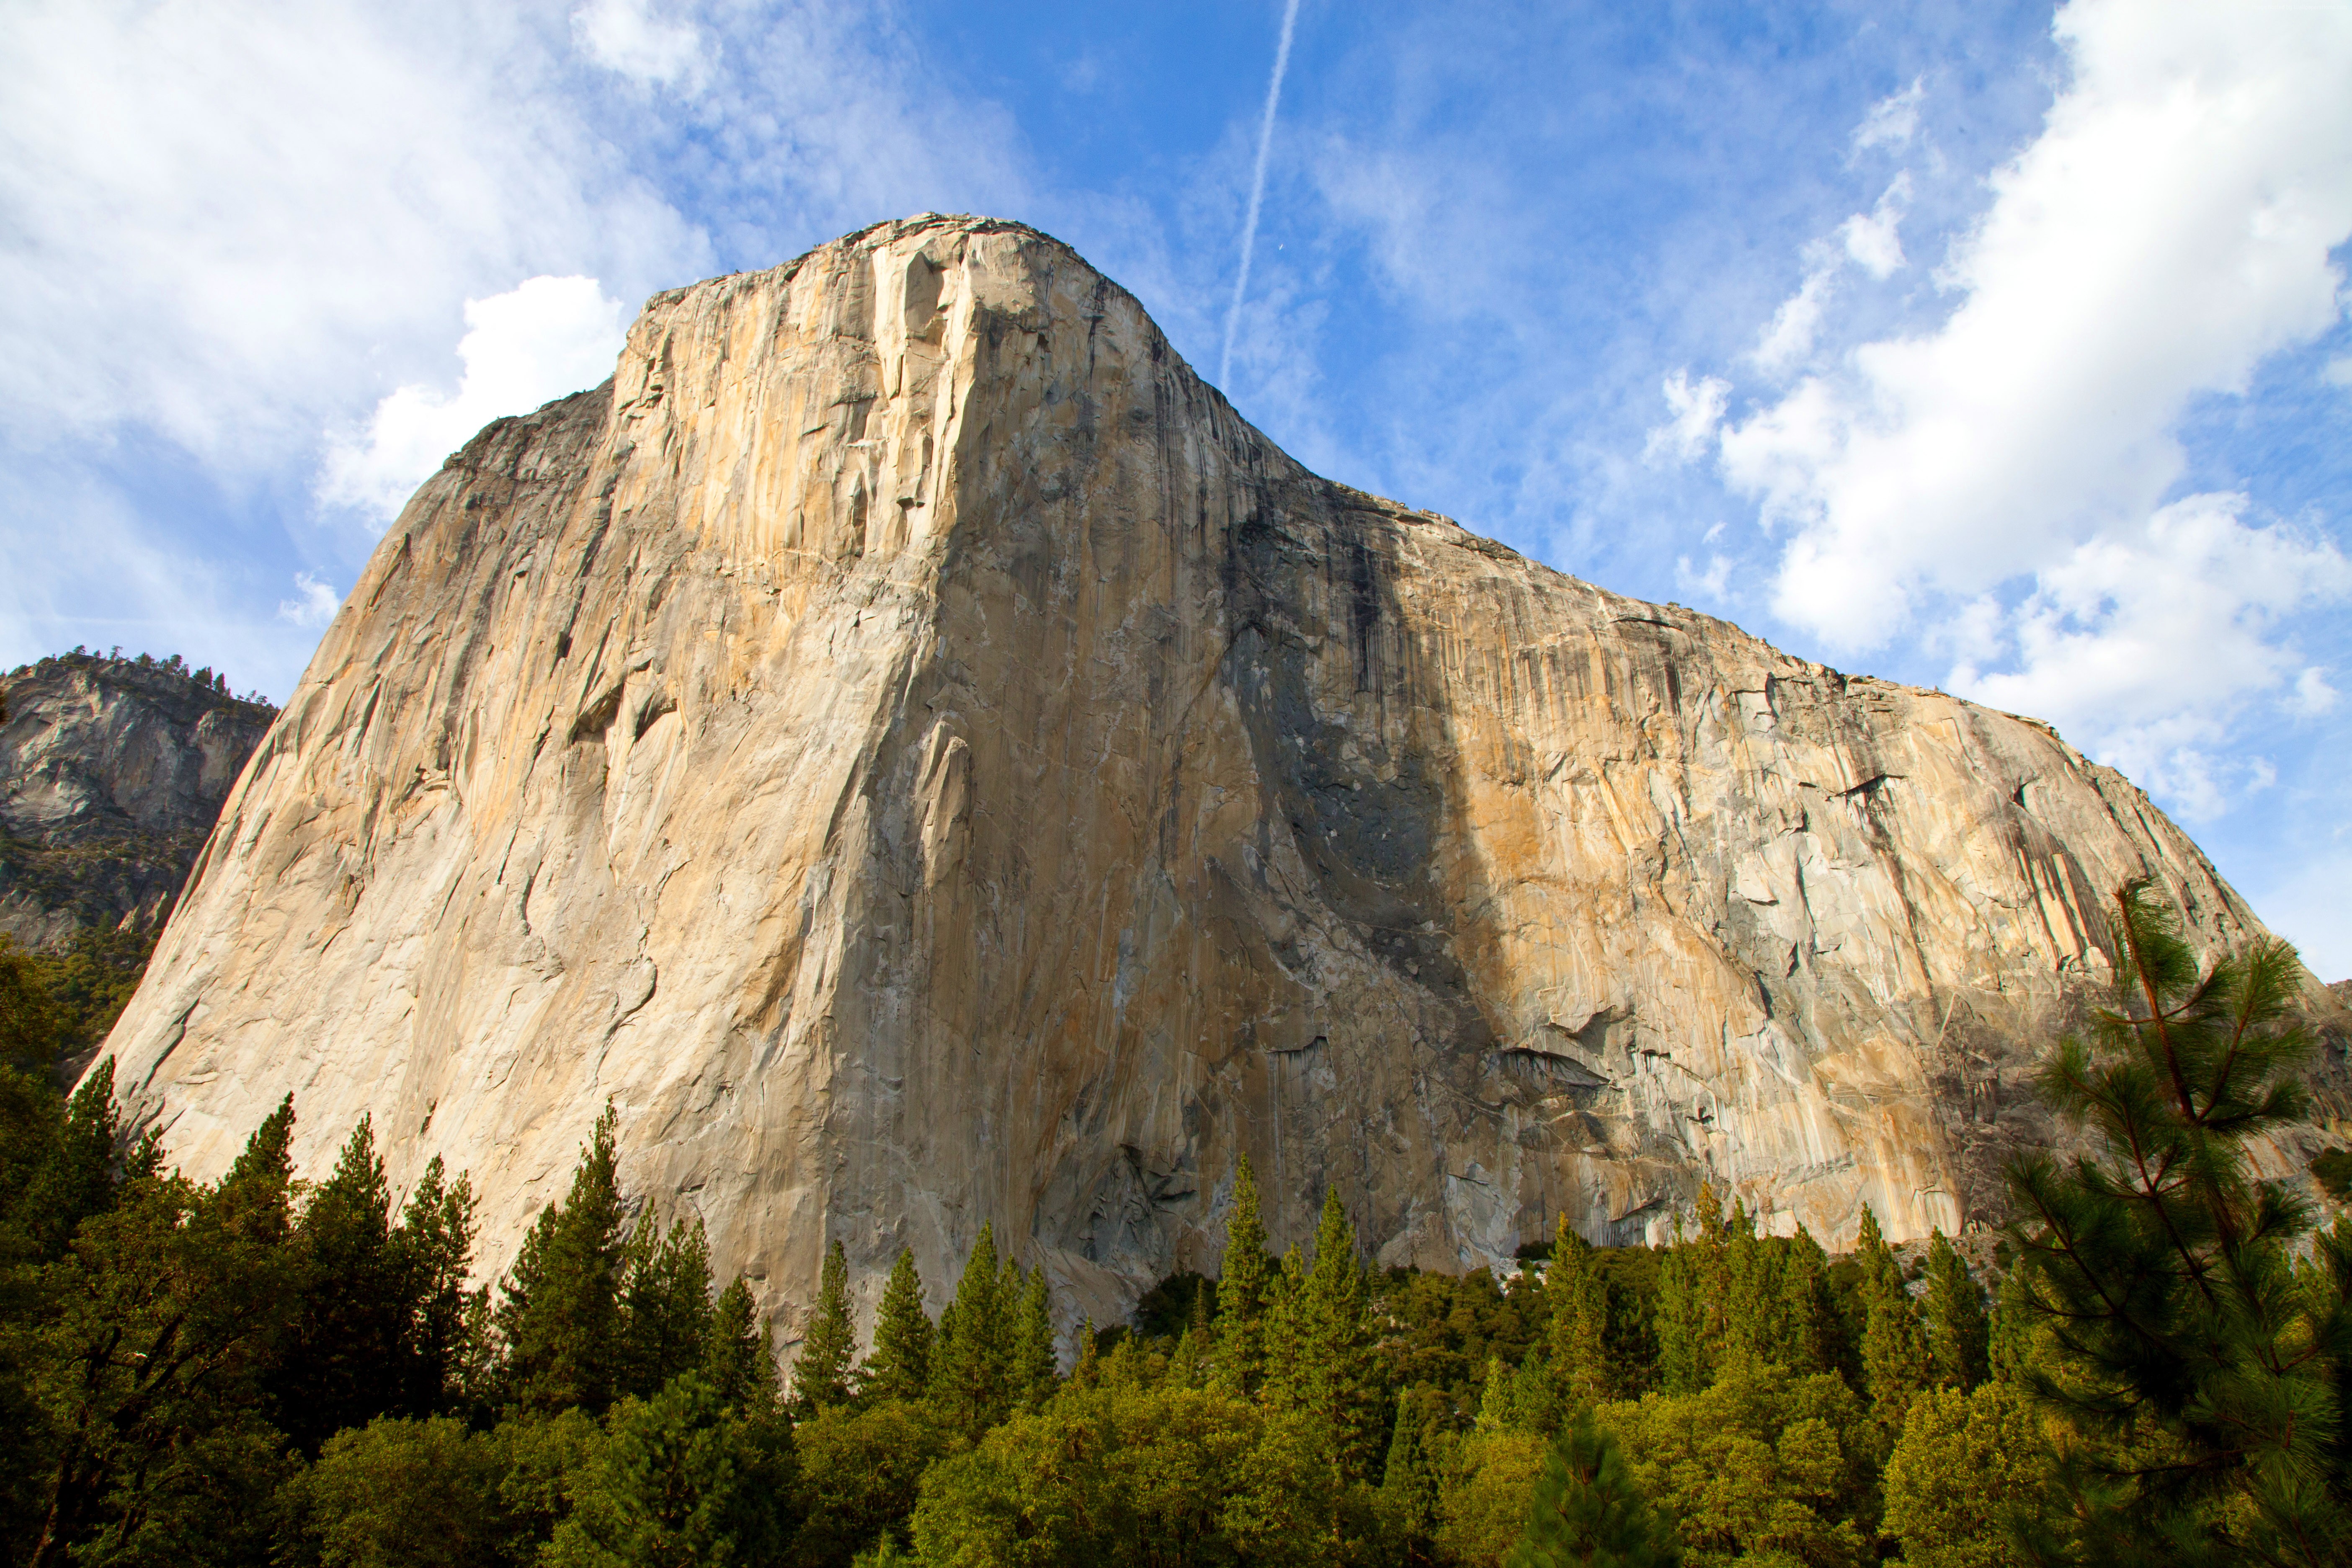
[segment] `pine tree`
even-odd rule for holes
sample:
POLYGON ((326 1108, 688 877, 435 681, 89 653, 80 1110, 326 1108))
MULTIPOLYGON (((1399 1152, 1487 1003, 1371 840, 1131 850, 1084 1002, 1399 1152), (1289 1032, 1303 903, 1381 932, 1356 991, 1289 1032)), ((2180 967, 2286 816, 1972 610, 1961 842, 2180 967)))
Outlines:
POLYGON ((1658 1373, 1664 1392, 1675 1395, 1701 1393, 1712 1379, 1713 1361, 1707 1334, 1706 1269, 1701 1261, 1706 1242, 1685 1239, 1677 1218, 1674 1240, 1660 1261, 1658 1290, 1653 1311, 1654 1333, 1658 1345, 1658 1373))
POLYGON ((779 1378, 766 1324, 761 1319, 748 1283, 740 1276, 720 1293, 713 1306, 702 1361, 702 1374, 722 1406, 757 1415, 775 1410, 779 1405, 779 1378))
POLYGON ((1057 1382, 1057 1363, 1048 1281, 1042 1263, 1030 1273, 1020 1294, 1011 1363, 1011 1389, 1017 1403, 1030 1409, 1042 1408, 1054 1394, 1057 1382))
POLYGON ((1863 1272, 1858 1292, 1865 1310, 1862 1349, 1864 1391, 1871 1402, 1873 1417, 1889 1444, 1899 1428, 1911 1398, 1932 1379, 1932 1365, 1917 1310, 1908 1293, 1900 1266, 1880 1231, 1874 1213, 1865 1203, 1855 1252, 1863 1272))
POLYGON ((1266 1251, 1267 1237, 1260 1215, 1259 1198, 1248 1158, 1244 1154, 1237 1163, 1233 1205, 1226 1227, 1226 1241, 1218 1287, 1217 1355, 1221 1384, 1241 1394, 1256 1394, 1264 1380, 1265 1362, 1265 1318, 1276 1286, 1276 1263, 1266 1251))
POLYGON ((871 1348, 857 1374, 857 1395, 862 1401, 890 1400, 911 1401, 921 1397, 929 1387, 935 1335, 934 1325, 923 1307, 921 1281, 909 1249, 902 1249, 886 1283, 879 1307, 871 1348))
POLYGON ((1790 1371, 1801 1375, 1835 1371, 1839 1364, 1842 1335, 1829 1281, 1827 1255, 1801 1223, 1787 1245, 1780 1274, 1782 1342, 1777 1360, 1790 1371))
POLYGON ((1381 1506, 1390 1531, 1408 1564, 1418 1565, 1431 1562, 1433 1539, 1438 1526, 1441 1500, 1440 1481, 1430 1459, 1425 1426, 1428 1416, 1417 1401, 1406 1400, 1400 1405, 1384 1462, 1381 1488, 1381 1506))
POLYGON ((2254 1179, 2247 1145, 2306 1116, 2309 1098, 2297 1072, 2314 1047, 2300 1010, 2304 974, 2291 946, 2263 940, 2201 970, 2175 915, 2143 879, 2117 893, 2117 1000, 2094 1016, 2090 1038, 2065 1041, 2040 1075, 2042 1097, 2090 1136, 2091 1152, 2063 1163, 2045 1152, 2019 1157, 2009 1170, 2024 1308, 2041 1321, 2049 1365, 2026 1368, 2027 1386, 2107 1445, 2069 1473, 2066 1510, 2103 1552, 2153 1560, 2312 1563, 2340 1561, 2347 1546, 2338 1394, 2352 1351, 2352 1227, 2338 1226, 2313 1239, 2313 1263, 2299 1279, 2291 1251, 2312 1226, 2311 1209, 2279 1184, 2254 1179))
MULTIPOLYGON (((60 1258, 83 1221, 112 1208, 116 1188, 115 1159, 121 1123, 113 1100, 114 1061, 109 1057, 92 1071, 70 1099, 62 1126, 47 1143, 18 1204, 37 1257, 47 1260, 60 1258)), ((290 1122, 290 1097, 281 1110, 290 1122)))
POLYGON ((621 1349, 620 1276, 625 1251, 617 1172, 615 1112, 608 1106, 592 1131, 565 1201, 544 1209, 525 1239, 502 1290, 494 1322, 505 1353, 501 1374, 509 1400, 525 1410, 552 1414, 576 1405, 599 1413, 613 1401, 621 1349))
POLYGON ((490 1346, 478 1342, 470 1320, 487 1298, 465 1289, 471 1265, 475 1198, 466 1175, 450 1184, 436 1154, 412 1191, 389 1245, 405 1282, 411 1316, 403 1363, 405 1381, 397 1404, 399 1414, 427 1416, 446 1407, 486 1357, 490 1346))
POLYGON ((805 1419, 823 1408, 845 1403, 856 1351, 855 1324, 848 1289, 845 1253, 843 1243, 835 1239, 829 1247, 822 1268, 816 1305, 793 1368, 793 1398, 796 1417, 805 1419))
POLYGON ((1297 1404, 1294 1384, 1299 1356, 1298 1312, 1307 1268, 1307 1259, 1300 1248, 1294 1245, 1284 1252, 1265 1296, 1259 1337, 1263 1349, 1259 1398, 1278 1408, 1292 1407, 1297 1404))
POLYGON ((1385 1390, 1375 1358, 1376 1336, 1364 1272, 1356 1253, 1355 1234, 1335 1189, 1329 1189, 1318 1228, 1315 1254, 1285 1311, 1286 1365, 1280 1379, 1269 1371, 1266 1392, 1273 1404, 1307 1412, 1328 1435, 1342 1480, 1352 1481, 1368 1477, 1378 1460, 1385 1390))
POLYGON ((1682 1548, 1671 1522, 1658 1517, 1634 1484, 1615 1439, 1596 1427, 1590 1409, 1579 1409, 1551 1444, 1531 1500, 1527 1532, 1505 1560, 1506 1568, 1671 1568, 1681 1561, 1682 1548))
POLYGON ((1938 1229, 1933 1232, 1927 1261, 1927 1296, 1926 1307, 1926 1338, 1937 1381, 1967 1394, 1983 1382, 1988 1374, 1989 1326, 1979 1289, 1965 1261, 1938 1229))
POLYGON ((1610 1308, 1608 1289, 1593 1248, 1560 1216, 1544 1285, 1544 1295, 1550 1310, 1548 1363, 1555 1399, 1566 1407, 1618 1397, 1620 1389, 1609 1346, 1610 1308))
POLYGON ((1739 1201, 1726 1226, 1723 1261, 1723 1357, 1740 1357, 1756 1363, 1786 1364, 1790 1327, 1786 1320, 1782 1250, 1759 1237, 1756 1223, 1739 1201))
POLYGON ((709 1249, 704 1227, 698 1215, 665 1228, 649 1211, 640 1219, 625 1251, 620 1294, 621 1394, 650 1398, 674 1377, 699 1367, 709 1333, 711 1310, 709 1249))
POLYGON ((294 1230, 300 1299, 292 1330, 271 1382, 273 1420, 299 1448, 312 1456, 331 1435, 395 1409, 415 1381, 407 1362, 413 1352, 417 1282, 394 1242, 390 1192, 373 1142, 372 1119, 363 1116, 345 1144, 331 1175, 311 1192, 294 1230))
POLYGON ((930 1369, 930 1394, 948 1422, 974 1441, 989 1427, 1002 1421, 1011 1409, 1008 1317, 992 1226, 983 1223, 950 1304, 942 1314, 930 1369))

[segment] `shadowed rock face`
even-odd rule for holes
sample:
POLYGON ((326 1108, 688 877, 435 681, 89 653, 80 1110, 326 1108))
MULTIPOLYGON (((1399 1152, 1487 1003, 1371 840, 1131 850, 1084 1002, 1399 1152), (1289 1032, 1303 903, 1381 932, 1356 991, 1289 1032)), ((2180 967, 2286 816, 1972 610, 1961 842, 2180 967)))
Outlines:
POLYGON ((299 1158, 314 1172, 368 1112, 399 1183, 440 1153, 482 1193, 486 1262, 500 1268, 609 1099, 620 1110, 625 1179, 661 1211, 702 1216, 720 1270, 747 1272, 790 1326, 837 1237, 869 1300, 902 1243, 941 1291, 984 1220, 1055 1278, 1064 1311, 1108 1317, 1170 1268, 1213 1267, 1236 1157, 1253 1159, 1278 1241, 1306 1237, 1330 1184, 1383 1261, 1455 1268, 1505 1258, 1564 1210, 1596 1240, 1658 1237, 1706 1179, 1842 1245, 1868 1202, 1897 1239, 1989 1214, 2001 1152, 2048 1131, 2021 1088, 2031 1059, 2110 973, 2099 908, 2127 876, 2152 872, 2210 946, 2261 935, 2255 917, 2142 794, 2033 722, 1790 658, 1719 620, 1612 595, 1424 514, 1309 475, 1245 424, 1179 359, 1135 301, 1059 244, 1013 224, 929 216, 861 232, 783 267, 656 297, 605 386, 489 427, 423 488, 390 531, 236 793, 112 1045, 126 1100, 193 1172, 216 1172, 279 1096, 296 1094, 299 1158))
POLYGON ((265 704, 235 699, 176 664, 76 654, 39 660, 0 679, 0 932, 26 947, 59 948, 86 928, 152 931, 163 923, 237 774, 276 713, 265 704))

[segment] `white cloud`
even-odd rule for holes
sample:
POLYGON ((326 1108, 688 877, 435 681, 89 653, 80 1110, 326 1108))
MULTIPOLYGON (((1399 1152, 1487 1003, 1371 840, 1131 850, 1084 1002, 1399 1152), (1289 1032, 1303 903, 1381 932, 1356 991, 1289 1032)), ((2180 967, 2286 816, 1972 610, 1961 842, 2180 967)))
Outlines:
POLYGON ((2303 717, 2316 717, 2333 710, 2338 693, 2326 679, 2326 672, 2322 667, 2313 666, 2305 668, 2298 677, 2287 703, 2290 710, 2303 717))
POLYGON ((510 292, 465 303, 468 330, 456 351, 466 367, 457 393, 446 396, 425 385, 404 385, 380 402, 363 439, 337 441, 331 447, 319 490, 323 502, 359 508, 382 521, 393 518, 417 485, 487 423, 501 416, 529 412, 553 398, 595 385, 610 374, 624 336, 623 306, 604 295, 594 279, 542 277, 529 279, 510 292))
POLYGON ((1916 132, 1919 108, 1925 93, 1925 78, 1916 78, 1908 87, 1874 103, 1853 133, 1853 146, 1858 150, 1882 145, 1902 146, 1908 143, 1916 132))
POLYGON ((59 441, 143 424, 220 468, 253 474, 309 458, 323 425, 363 411, 389 385, 419 379, 446 353, 457 302, 540 272, 584 271, 644 290, 698 276, 708 255, 698 233, 622 166, 614 148, 558 87, 571 44, 561 12, 424 0, 397 9, 341 0, 288 6, 28 0, 0 7, 0 56, 12 62, 8 91, 0 94, 0 411, 18 441, 59 441))
POLYGON ((707 43, 700 30, 690 22, 667 20, 654 15, 646 0, 593 0, 572 14, 572 26, 580 43, 597 63, 643 85, 678 85, 690 92, 700 88, 708 67, 707 43))
POLYGON ((2337 319, 2340 278, 2327 253, 2352 231, 2352 10, 2074 0, 2054 24, 2074 71, 2036 140, 1992 177, 1993 205, 1940 275, 1962 300, 1937 330, 1864 344, 1843 370, 1809 377, 1720 438, 1726 478, 1759 499, 1767 521, 1792 526, 1775 588, 1778 612, 1834 647, 1876 647, 1940 594, 1971 595, 2064 561, 2076 545, 2150 515, 2182 468, 2170 426, 2193 395, 2240 390, 2265 354, 2325 332, 2337 319))
POLYGON ((299 626, 321 628, 331 622, 340 607, 342 596, 331 585, 316 578, 306 571, 295 574, 296 598, 280 601, 278 606, 278 617, 299 626))
POLYGON ((1985 673, 1965 660, 1951 674, 1952 689, 1994 706, 2048 718, 2078 744, 2203 816, 2219 809, 2228 792, 2233 765, 2242 784, 2249 764, 2211 753, 2248 699, 2281 691, 2291 705, 2316 712, 2333 698, 2322 676, 2273 639, 2277 621, 2295 611, 2352 599, 2352 564, 2331 542, 2302 537, 2282 525, 2249 526, 2244 496, 2203 493, 2161 508, 2137 530, 2120 530, 2085 542, 2039 574, 2035 591, 2007 622, 2018 655, 2015 669, 1985 673))
POLYGON ((1837 267, 1834 261, 1817 265, 1809 270, 1798 291, 1780 306, 1748 358, 1768 374, 1778 376, 1811 355, 1819 334, 1829 296, 1836 279, 1837 267))
POLYGON ((1846 220, 1838 233, 1847 255, 1874 279, 1884 280, 1906 264, 1897 231, 1913 190, 1907 171, 1904 172, 1887 188, 1870 215, 1855 215, 1846 220))
POLYGON ((1644 458, 1653 462, 1664 457, 1688 463, 1707 449, 1725 412, 1730 385, 1718 378, 1706 377, 1694 384, 1685 371, 1678 371, 1665 378, 1661 390, 1674 416, 1670 421, 1648 431, 1644 458))
POLYGON ((2352 388, 2352 356, 2342 356, 2332 360, 2324 367, 2323 375, 2326 380, 2337 386, 2352 388))

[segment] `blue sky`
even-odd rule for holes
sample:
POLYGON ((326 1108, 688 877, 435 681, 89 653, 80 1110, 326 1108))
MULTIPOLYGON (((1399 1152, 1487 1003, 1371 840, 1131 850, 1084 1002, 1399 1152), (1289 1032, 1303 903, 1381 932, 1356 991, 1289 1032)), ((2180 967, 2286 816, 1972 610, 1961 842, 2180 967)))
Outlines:
MULTIPOLYGON (((2352 353, 2345 278, 2352 193, 2352 8, 2076 0, 2071 5, 1350 5, 1299 0, 1224 388, 1245 415, 1318 471, 1431 509, 1612 589, 1697 605, 1836 667, 1942 687, 2040 717, 2149 788, 2326 976, 2352 975, 2352 783, 2348 783, 2352 353)), ((180 654, 282 698, 405 490, 479 423, 601 379, 635 304, 657 288, 782 259, 866 222, 929 209, 1021 217, 1066 239, 1139 296, 1196 368, 1218 374, 1284 3, 746 5, 734 0, 292 5, 23 0, 0 13, 0 48, 21 70, 0 104, 0 441, 12 484, 0 510, 0 664, 79 644, 180 654)))

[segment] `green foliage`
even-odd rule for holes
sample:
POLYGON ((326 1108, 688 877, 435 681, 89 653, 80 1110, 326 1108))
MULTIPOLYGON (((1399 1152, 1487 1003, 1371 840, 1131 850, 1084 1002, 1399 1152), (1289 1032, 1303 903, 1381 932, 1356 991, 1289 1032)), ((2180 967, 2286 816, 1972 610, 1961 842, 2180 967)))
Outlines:
POLYGON ((1016 1269, 1001 1278, 992 1223, 983 1225, 969 1257, 955 1296, 941 1316, 930 1366, 930 1394, 950 1427, 973 1441, 1009 1414, 1014 1403, 1012 1372, 1013 1332, 1017 1294, 1006 1287, 1020 1277, 1016 1269))
POLYGON ((1863 1562, 1871 1535, 1871 1468, 1860 1436, 1865 1426, 1861 1404, 1839 1376, 1826 1373, 1794 1375, 1768 1363, 1738 1362, 1704 1393, 1686 1395, 1658 1394, 1596 1408, 1595 1421, 1622 1445, 1637 1488, 1676 1516, 1692 1568, 1716 1568, 1743 1562, 1792 1561, 1822 1568, 1863 1562))
POLYGON ((2176 916, 2142 880, 2117 895, 2117 1001, 2056 1052, 2040 1079, 2043 1097, 2089 1135, 2093 1152, 2067 1163, 2042 1153, 2015 1160, 2010 1173, 2026 1308, 2042 1319, 2052 1346, 2048 1364, 2027 1369, 2026 1384, 2085 1436, 2059 1478, 2063 1501, 2045 1523, 2041 1548, 2117 1561, 2318 1563, 2336 1561, 2346 1546, 2337 1383, 2352 1342, 2352 1250, 2342 1229, 2315 1238, 2315 1267, 2297 1274, 2290 1249, 2312 1226, 2308 1208, 2280 1185, 2253 1179, 2246 1144, 2303 1116, 2307 1098, 2295 1071, 2313 1044, 2295 1010, 2301 969, 2286 944, 2263 941, 2202 972, 2176 916))
POLYGON ((1948 1386, 1928 1391, 1914 1401, 1885 1471, 1885 1532, 1901 1543, 1904 1561, 1922 1568, 2021 1568, 2026 1560, 2010 1542, 2009 1515, 2031 1505, 2049 1484, 2054 1460, 2023 1393, 2007 1384, 1989 1381, 1969 1394, 1948 1386))
POLYGON ((2352 1193, 2352 1152, 2332 1146, 2310 1162, 2308 1168, 2322 1189, 2332 1198, 2341 1201, 2352 1193))
POLYGON ((1496 1568, 1524 1535, 1528 1518, 1528 1500, 1549 1449, 1545 1438, 1525 1431, 1483 1429, 1455 1444, 1442 1471, 1443 1480, 1435 1548, 1439 1562, 1496 1568))
POLYGON ((568 1481, 572 1506, 538 1560, 548 1568, 719 1568, 772 1562, 790 1538, 793 1464, 786 1430, 779 1420, 751 1416, 721 1405, 715 1390, 697 1373, 677 1376, 651 1398, 626 1397, 613 1408, 606 1437, 568 1481))
POLYGON ((1927 1259, 1925 1325, 1926 1343, 1936 1381, 1965 1393, 1976 1388, 1989 1374, 1990 1327, 1983 1303, 1983 1295, 1966 1262, 1939 1230, 1935 1230, 1927 1259))
POLYGON ((878 1310, 872 1346, 858 1370, 857 1391, 860 1399, 912 1401, 923 1397, 929 1386, 935 1328, 923 1305, 923 1287, 910 1250, 902 1249, 887 1281, 878 1310))
POLYGON ((845 1403, 849 1396, 849 1379, 856 1349, 853 1312, 848 1291, 846 1258, 843 1244, 836 1239, 829 1247, 822 1268, 817 1302, 793 1369, 793 1400, 796 1415, 803 1419, 819 1410, 845 1403))
POLYGON ((1297 1283, 1286 1289, 1269 1320, 1265 1396, 1274 1408, 1303 1412, 1326 1434, 1341 1479, 1359 1482, 1371 1477, 1384 1444, 1385 1393, 1374 1349, 1377 1337, 1365 1274, 1357 1256, 1355 1233, 1333 1188, 1328 1194, 1318 1226, 1313 1265, 1295 1269, 1286 1258, 1286 1278, 1295 1275, 1297 1283))
POLYGON ((768 1330, 759 1315, 747 1282, 739 1277, 720 1294, 712 1310, 702 1366, 703 1374, 723 1405, 757 1414, 776 1408, 780 1400, 780 1382, 768 1330))
POLYGON ((678 1376, 699 1368, 704 1360, 712 1325, 709 1249, 700 1219, 683 1220, 665 1230, 650 1211, 640 1218, 624 1252, 619 1296, 617 1392, 646 1399, 678 1376))
POLYGON ((1261 1218, 1258 1195, 1247 1156, 1238 1160, 1217 1294, 1217 1363, 1222 1385, 1244 1394, 1255 1394, 1264 1378, 1265 1363, 1265 1322, 1276 1285, 1276 1267, 1266 1249, 1267 1237, 1261 1218))
POLYGON ((1531 1499, 1526 1532, 1506 1560, 1506 1568, 1674 1568, 1683 1552, 1671 1521, 1658 1517, 1632 1479, 1616 1439, 1596 1427, 1590 1408, 1579 1408, 1549 1447, 1531 1499))
POLYGON ((592 1132, 565 1201, 544 1209, 525 1239, 501 1290, 494 1321, 505 1355, 500 1381, 509 1404, 521 1410, 551 1413, 574 1405, 600 1413, 613 1399, 623 1352, 619 1277, 628 1258, 617 1172, 615 1113, 608 1107, 592 1132))
POLYGON ((64 1026, 49 990, 39 957, 17 947, 12 937, 0 933, 0 1062, 37 1081, 47 1080, 65 1038, 64 1026))
POLYGON ((799 1459, 801 1504, 804 1516, 793 1545, 802 1568, 842 1568, 859 1554, 882 1545, 903 1545, 906 1522, 913 1512, 923 1475, 946 1450, 946 1438, 923 1406, 898 1400, 885 1400, 864 1408, 827 1407, 794 1429, 799 1459))
POLYGON ((1884 1238, 1873 1213, 1865 1204, 1855 1254, 1862 1269, 1858 1295, 1865 1314, 1860 1346, 1864 1389, 1871 1403, 1872 1416, 1888 1444, 1899 1429, 1912 1397, 1932 1380, 1934 1368, 1918 1310, 1911 1298, 1900 1266, 1884 1238))
POLYGON ((517 1529, 499 1502, 500 1457, 492 1442, 450 1416, 422 1419, 380 1417, 363 1427, 343 1430, 327 1440, 314 1464, 293 1476, 280 1491, 279 1563, 294 1568, 494 1568, 517 1529))

